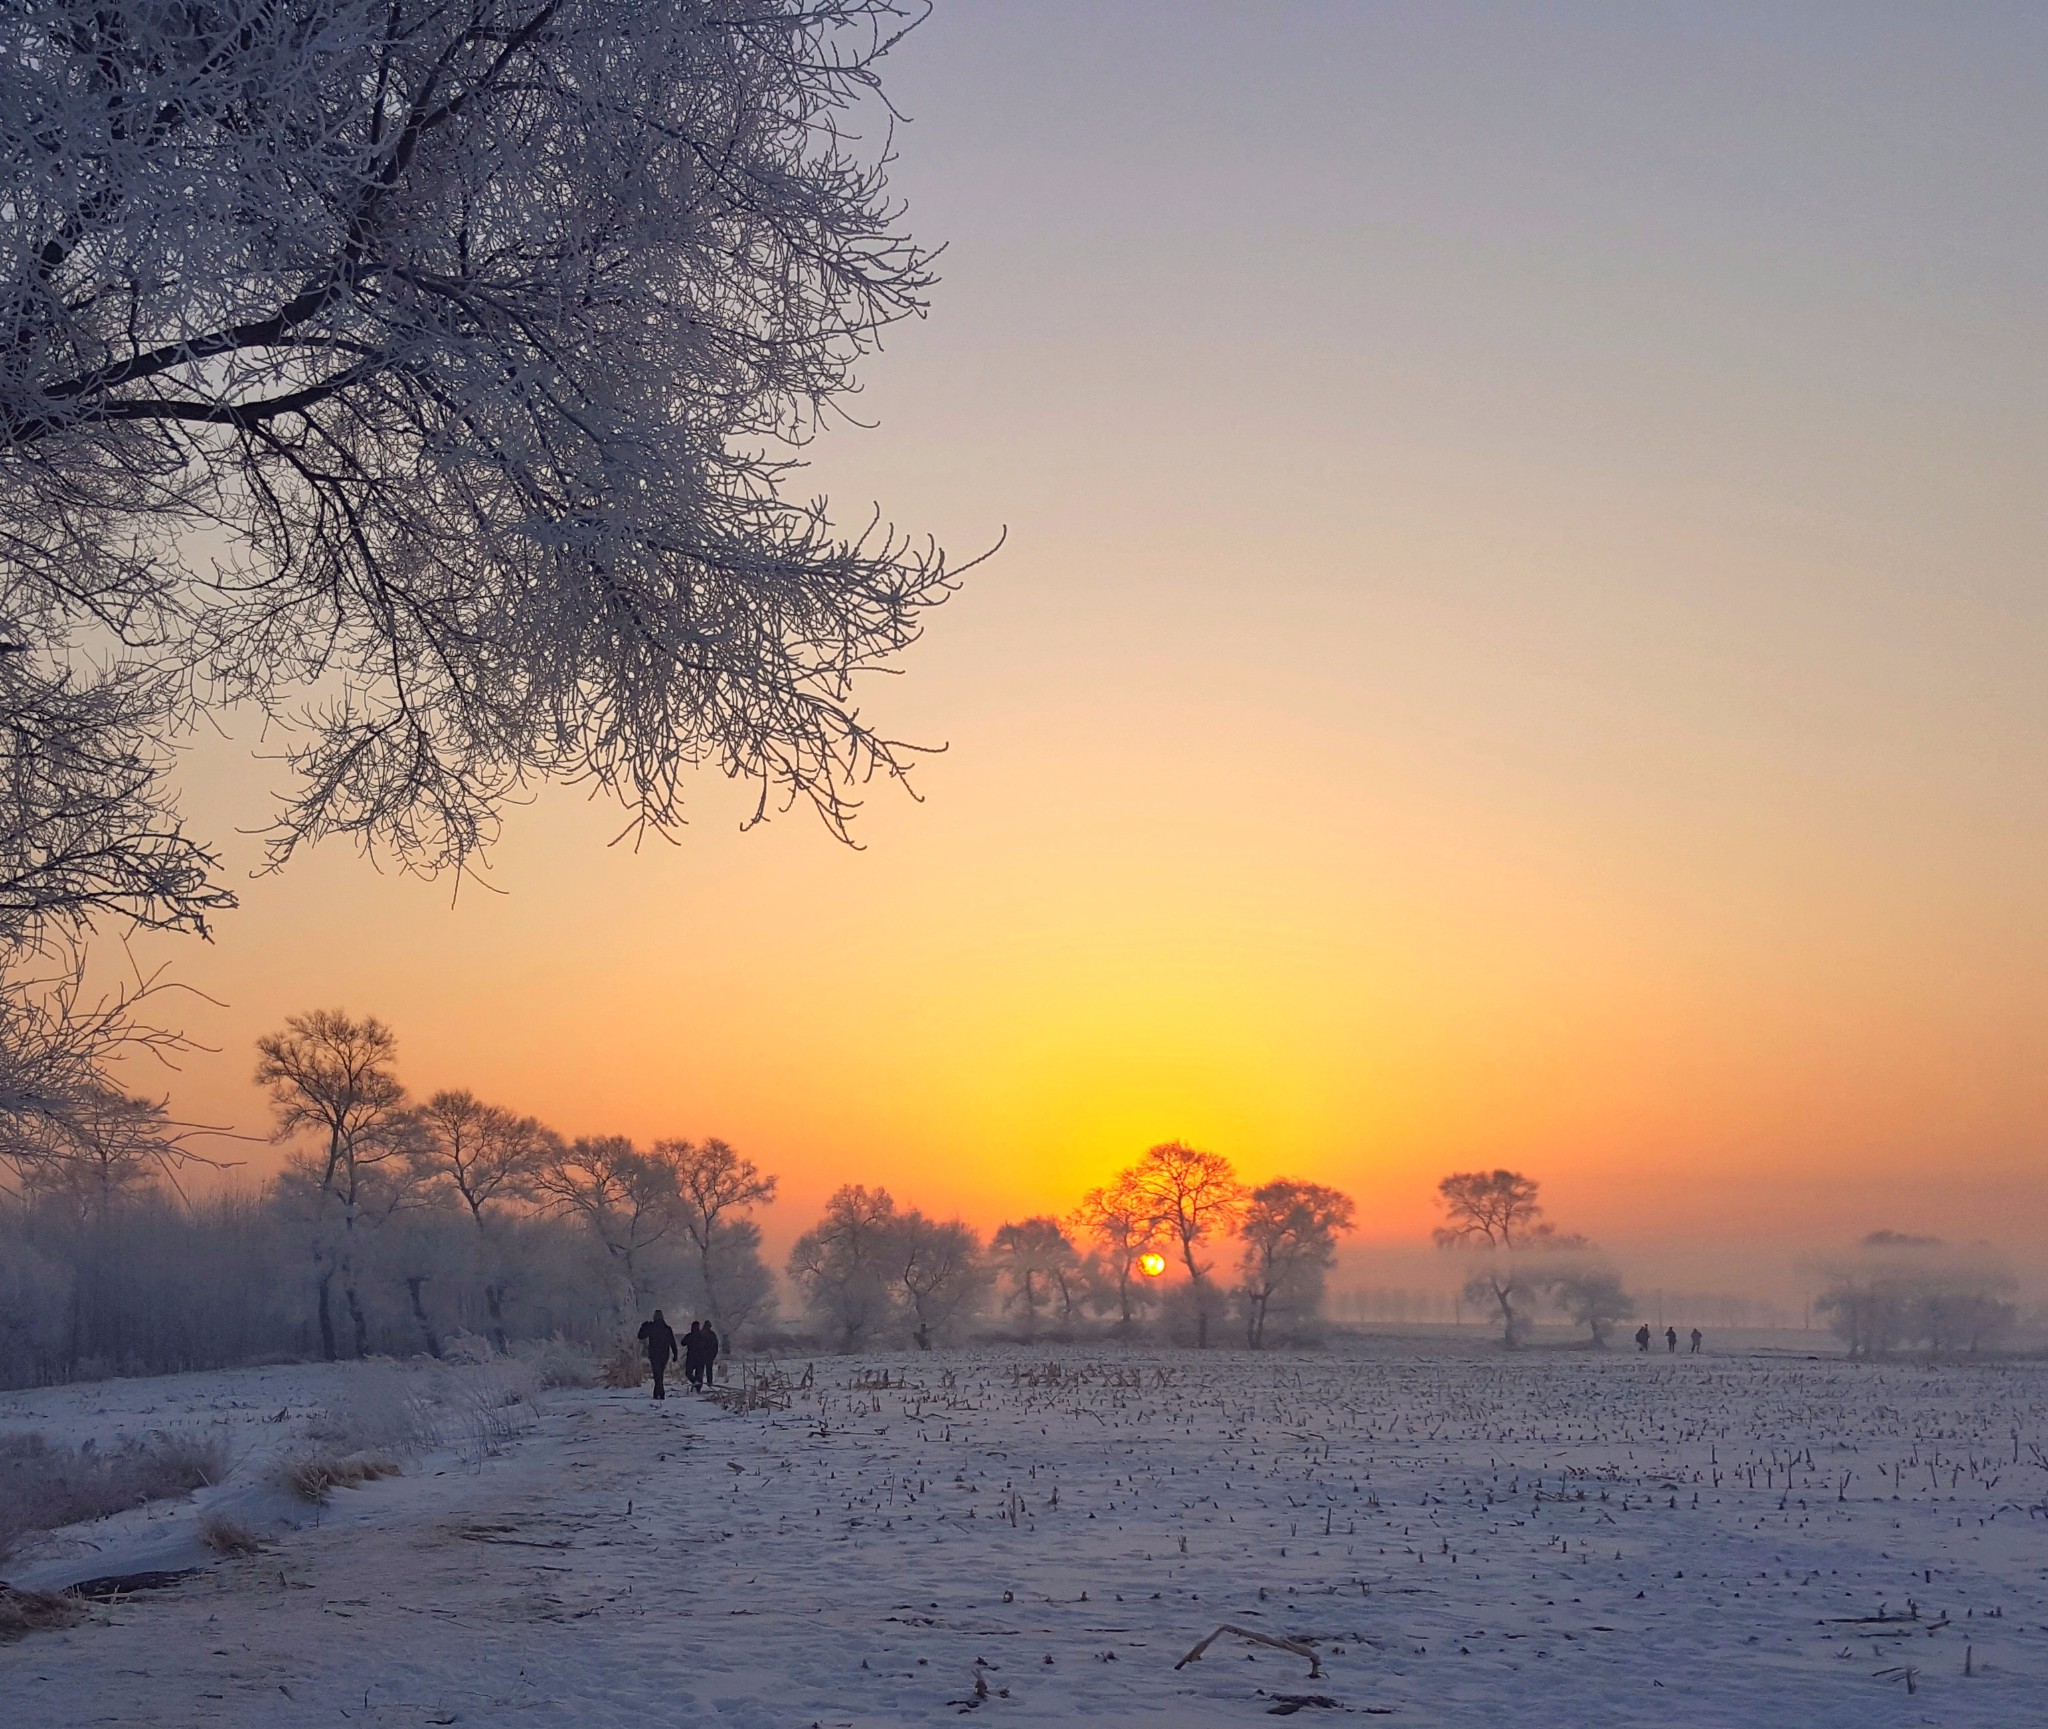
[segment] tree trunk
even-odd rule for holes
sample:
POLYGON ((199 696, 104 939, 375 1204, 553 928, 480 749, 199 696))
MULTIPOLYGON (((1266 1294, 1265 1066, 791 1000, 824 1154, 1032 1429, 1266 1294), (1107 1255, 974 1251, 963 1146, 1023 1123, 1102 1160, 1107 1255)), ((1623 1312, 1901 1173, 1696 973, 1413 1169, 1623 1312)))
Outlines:
POLYGON ((509 1346, 503 1322, 502 1307, 503 1286, 498 1283, 487 1283, 485 1287, 486 1304, 490 1319, 493 1344, 501 1355, 509 1355, 509 1346))
POLYGON ((350 1315, 354 1353, 357 1360, 365 1359, 368 1354, 367 1322, 352 1271, 345 1280, 344 1287, 345 1302, 350 1315))
POLYGON ((318 1322, 324 1359, 330 1363, 339 1360, 331 1303, 332 1267, 320 1270, 317 1286, 318 1322))
POLYGON ((430 1355, 437 1359, 442 1357, 442 1348, 423 1303, 422 1292, 425 1275, 413 1275, 406 1278, 413 1315, 420 1328, 430 1355))
POLYGON ((1197 1323, 1197 1344, 1199 1349, 1206 1349, 1208 1345, 1209 1318, 1207 1294, 1201 1272, 1195 1261, 1193 1253, 1193 1236, 1184 1230, 1179 1233, 1182 1242, 1184 1263, 1189 1274, 1191 1291, 1195 1302, 1197 1323))
POLYGON ((83 1316, 83 1279, 74 1271, 71 1294, 69 1325, 69 1340, 66 1369, 66 1380, 75 1378, 83 1352, 84 1321, 83 1316))
POLYGON ((639 1316, 643 1308, 637 1270, 635 1253, 630 1246, 624 1246, 619 1250, 627 1287, 627 1305, 630 1316, 639 1316))

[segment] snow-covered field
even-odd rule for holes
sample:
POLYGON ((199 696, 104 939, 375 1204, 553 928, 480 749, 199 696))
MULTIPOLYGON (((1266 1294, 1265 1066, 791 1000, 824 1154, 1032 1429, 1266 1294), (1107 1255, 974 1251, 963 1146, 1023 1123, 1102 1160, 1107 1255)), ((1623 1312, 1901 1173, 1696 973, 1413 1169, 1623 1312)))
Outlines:
MULTIPOLYGON (((1494 1355, 1387 1339, 1311 1357, 1026 1351, 823 1360, 786 1406, 738 1415, 686 1397, 556 1391, 525 1438, 498 1452, 461 1434, 393 1480, 338 1494, 318 1527, 282 1532, 265 1552, 0 1650, 0 1721, 15 1726, 90 1724, 887 1725, 979 1716, 991 1723, 1241 1723, 1304 1698, 1426 1725, 2019 1725, 2048 1719, 2048 1365, 1872 1366, 1786 1356, 1494 1355), (1189 1646, 1224 1622, 1311 1642, 1320 1662, 1227 1636, 1177 1671, 1189 1646)), ((219 1496, 281 1522, 289 1510, 262 1497, 268 1457, 354 1400, 361 1370, 290 1368, 0 1396, 0 1426, 109 1440, 118 1428, 228 1423, 242 1462, 219 1496)), ((8 1575, 46 1583, 137 1553, 136 1525, 169 1554, 191 1507, 132 1516, 8 1575)), ((366 1406, 390 1407, 391 1369, 366 1406)))

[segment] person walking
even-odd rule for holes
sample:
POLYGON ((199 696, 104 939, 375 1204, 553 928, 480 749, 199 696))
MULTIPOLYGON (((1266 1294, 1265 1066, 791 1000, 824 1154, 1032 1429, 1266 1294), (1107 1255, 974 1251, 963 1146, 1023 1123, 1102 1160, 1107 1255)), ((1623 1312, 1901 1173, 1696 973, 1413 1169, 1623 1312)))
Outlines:
POLYGON ((1666 1331, 1668 1354, 1676 1354, 1678 1340, 1678 1336, 1675 1326, 1669 1326, 1666 1331))
POLYGON ((703 1368, 703 1384, 707 1389, 715 1384, 715 1364, 721 1348, 720 1340, 711 1322, 707 1320, 703 1324, 702 1338, 703 1368))
POLYGON ((641 1324, 637 1336, 645 1347, 653 1378, 653 1400, 665 1401, 665 1373, 670 1360, 677 1354, 677 1343, 674 1333, 665 1321, 662 1311, 657 1309, 650 1320, 641 1324))
POLYGON ((1639 1354, 1645 1354, 1649 1351, 1651 1336, 1651 1330, 1648 1323, 1644 1323, 1639 1328, 1635 1336, 1639 1354))
POLYGON ((1697 1326, 1690 1331, 1690 1354, 1700 1354, 1703 1343, 1703 1333, 1697 1326))
POLYGON ((701 1390, 703 1375, 703 1354, 702 1323, 694 1320, 683 1337, 682 1348, 684 1370, 692 1390, 701 1390))

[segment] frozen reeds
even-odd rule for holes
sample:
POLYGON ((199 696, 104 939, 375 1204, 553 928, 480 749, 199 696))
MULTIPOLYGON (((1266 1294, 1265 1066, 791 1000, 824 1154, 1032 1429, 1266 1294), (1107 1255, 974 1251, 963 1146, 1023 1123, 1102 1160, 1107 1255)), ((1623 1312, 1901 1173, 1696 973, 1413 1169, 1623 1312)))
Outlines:
POLYGON ((279 1485, 310 1505, 323 1505, 336 1488, 356 1488, 367 1482, 402 1474, 400 1465, 392 1459, 359 1454, 333 1454, 302 1453, 285 1456, 276 1467, 275 1478, 279 1485))
POLYGON ((225 1443, 214 1437, 160 1432, 127 1438, 104 1450, 89 1441, 76 1448, 55 1444, 35 1433, 0 1436, 0 1558, 12 1552, 27 1535, 103 1517, 152 1501, 179 1497, 224 1477, 228 1464, 225 1443))

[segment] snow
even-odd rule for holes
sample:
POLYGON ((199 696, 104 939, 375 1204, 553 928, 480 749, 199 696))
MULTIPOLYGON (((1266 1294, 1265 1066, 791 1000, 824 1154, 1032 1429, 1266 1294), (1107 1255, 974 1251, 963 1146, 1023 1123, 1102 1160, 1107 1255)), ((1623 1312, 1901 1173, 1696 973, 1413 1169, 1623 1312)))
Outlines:
MULTIPOLYGON (((428 1452, 404 1477, 337 1494, 320 1527, 282 1533, 265 1553, 102 1612, 94 1623, 0 1647, 0 1716, 10 1725, 340 1723, 874 1725, 943 1722, 1242 1724, 1290 1694, 1437 1724, 2013 1724, 2037 1714, 2048 1680, 2048 1464, 2048 1364, 1868 1365, 1821 1357, 1499 1354, 1381 1338, 1309 1355, 1046 1349, 820 1360, 785 1408, 737 1414, 686 1396, 556 1391, 517 1445, 428 1452), (1173 1664, 1222 1622, 1315 1640, 1323 1678, 1300 1657, 1226 1636, 1184 1669, 1173 1664)), ((109 1438, 121 1426, 229 1425, 244 1458, 214 1496, 249 1493, 264 1454, 349 1401, 360 1369, 278 1368, 0 1397, 0 1427, 109 1438)))

